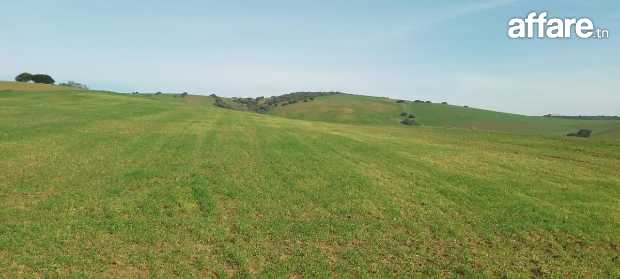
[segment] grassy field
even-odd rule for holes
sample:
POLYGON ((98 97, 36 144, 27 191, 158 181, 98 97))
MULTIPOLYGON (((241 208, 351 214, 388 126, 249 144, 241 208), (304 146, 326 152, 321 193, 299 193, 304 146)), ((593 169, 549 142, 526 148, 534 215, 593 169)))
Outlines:
POLYGON ((45 84, 27 83, 17 82, 12 82, 0 81, 0 93, 3 92, 54 92, 77 91, 82 91, 82 89, 78 89, 64 86, 51 85, 45 84))
MULTIPOLYGON (((209 97, 188 97, 129 95, 74 91, 42 93, 0 92, 0 273, 7 277, 174 277, 206 276, 271 277, 505 277, 509 278, 548 277, 582 277, 615 278, 620 277, 620 142, 497 133, 472 130, 392 125, 387 113, 374 119, 369 112, 348 124, 298 120, 216 108, 209 97)), ((373 111, 401 112, 387 104, 367 108, 373 111)))
POLYGON ((404 104, 396 103, 394 99, 342 94, 317 98, 314 102, 300 103, 291 106, 277 107, 271 114, 297 119, 351 124, 382 125, 398 126, 401 119, 400 112, 414 113, 419 124, 430 126, 463 128, 506 132, 522 134, 541 135, 560 137, 580 129, 592 129, 595 138, 611 140, 620 139, 620 121, 614 120, 576 120, 527 116, 449 105, 408 102, 404 104))

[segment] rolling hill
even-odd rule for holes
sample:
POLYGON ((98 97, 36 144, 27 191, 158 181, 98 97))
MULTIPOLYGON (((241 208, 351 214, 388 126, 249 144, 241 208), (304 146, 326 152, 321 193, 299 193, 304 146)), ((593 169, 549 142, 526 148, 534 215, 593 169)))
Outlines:
POLYGON ((417 122, 422 125, 431 126, 507 132, 511 133, 554 136, 560 137, 580 129, 589 129, 593 130, 595 138, 614 139, 620 139, 620 121, 614 120, 582 120, 551 118, 519 115, 451 105, 409 102, 403 103, 396 103, 394 99, 344 94, 320 97, 311 102, 302 102, 287 106, 280 106, 271 110, 270 114, 296 119, 352 124, 399 126, 401 112, 413 113, 416 117, 417 122))
POLYGON ((52 92, 75 91, 79 91, 84 90, 70 87, 54 85, 44 84, 30 83, 16 82, 0 81, 0 91, 8 92, 6 91, 21 92, 52 92))
POLYGON ((163 95, 132 95, 85 91, 38 92, 0 92, 0 273, 8 277, 217 277, 545 277, 620 277, 620 178, 616 172, 620 164, 620 143, 615 141, 575 140, 559 137, 486 132, 472 129, 449 129, 440 126, 470 128, 471 123, 490 121, 484 115, 514 124, 524 117, 441 105, 396 104, 367 97, 330 96, 273 110, 272 115, 224 109, 214 106, 212 97, 163 95), (409 128, 398 124, 398 113, 406 109, 416 113, 423 125, 409 128))

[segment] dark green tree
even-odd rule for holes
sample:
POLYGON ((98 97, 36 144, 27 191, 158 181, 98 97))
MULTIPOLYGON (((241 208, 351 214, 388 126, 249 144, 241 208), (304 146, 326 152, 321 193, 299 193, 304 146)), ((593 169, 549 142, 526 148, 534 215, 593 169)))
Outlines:
POLYGON ((24 72, 15 77, 15 81, 20 82, 28 82, 32 81, 32 74, 25 72, 24 72))
POLYGON ((50 84, 54 84, 55 82, 55 81, 51 76, 44 74, 34 74, 36 75, 32 75, 32 81, 36 83, 50 84))

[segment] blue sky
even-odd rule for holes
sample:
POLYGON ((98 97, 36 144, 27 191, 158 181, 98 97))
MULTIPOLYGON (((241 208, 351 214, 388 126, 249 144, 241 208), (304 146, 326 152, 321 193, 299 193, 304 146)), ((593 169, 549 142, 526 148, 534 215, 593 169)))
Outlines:
POLYGON ((58 81, 74 80, 88 84, 93 88, 121 91, 214 93, 225 96, 267 96, 305 90, 336 90, 368 95, 439 101, 531 115, 550 113, 569 114, 620 114, 620 42, 615 35, 620 33, 620 1, 580 1, 572 0, 540 1, 512 0, 450 1, 351 1, 132 1, 110 0, 102 1, 52 0, 46 1, 6 1, 1 6, 5 11, 1 17, 0 80, 10 80, 20 72, 49 73, 58 81), (610 38, 606 40, 511 40, 506 36, 507 22, 512 17, 525 17, 528 11, 544 11, 558 17, 590 17, 597 26, 609 28, 610 38))

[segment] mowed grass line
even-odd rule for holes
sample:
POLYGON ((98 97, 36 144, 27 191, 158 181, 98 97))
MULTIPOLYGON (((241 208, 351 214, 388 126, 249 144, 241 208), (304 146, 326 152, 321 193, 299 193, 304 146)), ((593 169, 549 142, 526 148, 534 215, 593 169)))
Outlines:
POLYGON ((619 276, 620 178, 615 174, 620 162, 620 145, 612 142, 580 141, 427 127, 361 126, 290 120, 271 116, 218 109, 206 103, 186 102, 181 98, 110 95, 94 93, 69 93, 45 95, 9 93, 0 105, 7 114, 0 118, 0 202, 5 205, 0 210, 0 273, 14 275, 139 277, 144 276, 273 276, 343 277, 452 276, 526 277, 540 275, 563 277, 599 276, 610 277, 619 276))

